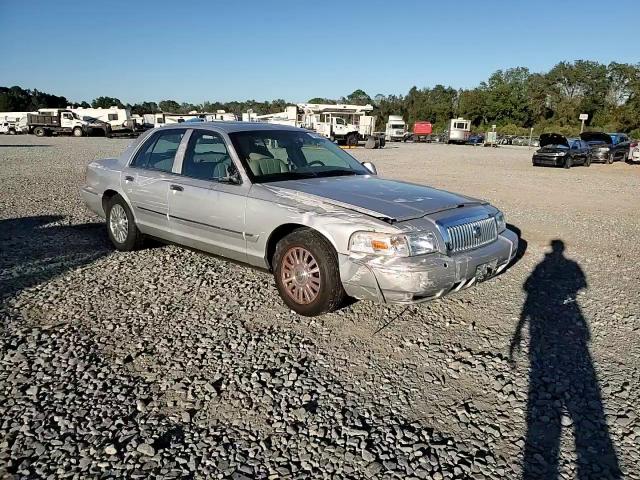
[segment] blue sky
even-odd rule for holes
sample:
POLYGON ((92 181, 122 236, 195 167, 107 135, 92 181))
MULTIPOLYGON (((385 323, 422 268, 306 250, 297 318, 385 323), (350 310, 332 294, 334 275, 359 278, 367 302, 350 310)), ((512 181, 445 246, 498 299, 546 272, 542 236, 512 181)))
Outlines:
POLYGON ((290 101, 305 101, 314 96, 336 98, 361 88, 371 95, 407 92, 413 85, 420 87, 439 84, 472 88, 498 69, 527 65, 532 71, 545 71, 561 60, 589 59, 604 62, 640 62, 640 43, 637 0, 620 0, 604 7, 602 0, 564 1, 454 1, 436 2, 300 0, 228 1, 119 1, 22 1, 0 0, 0 31, 4 40, 0 63, 0 85, 35 88, 76 101, 90 100, 100 95, 116 96, 125 102, 170 99, 192 102, 283 98, 290 101))

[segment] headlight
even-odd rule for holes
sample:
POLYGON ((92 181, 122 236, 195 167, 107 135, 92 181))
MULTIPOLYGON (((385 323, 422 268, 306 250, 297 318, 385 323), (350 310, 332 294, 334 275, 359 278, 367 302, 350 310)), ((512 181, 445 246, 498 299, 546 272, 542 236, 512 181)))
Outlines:
POLYGON ((559 156, 564 156, 568 153, 566 151, 562 151, 561 152, 557 152, 556 151, 555 156, 561 157, 559 156))
POLYGON ((609 152, 610 148, 611 147, 599 147, 597 150, 601 152, 609 152))
POLYGON ((503 232, 506 228, 506 221, 505 216, 503 212, 499 211, 495 216, 497 226, 497 230, 499 234, 500 233, 503 232))
POLYGON ((430 232, 419 232, 404 234, 389 234, 373 232, 356 232, 350 237, 349 248, 350 251, 356 253, 364 253, 391 256, 407 257, 431 253, 437 250, 437 240, 434 234, 430 232))

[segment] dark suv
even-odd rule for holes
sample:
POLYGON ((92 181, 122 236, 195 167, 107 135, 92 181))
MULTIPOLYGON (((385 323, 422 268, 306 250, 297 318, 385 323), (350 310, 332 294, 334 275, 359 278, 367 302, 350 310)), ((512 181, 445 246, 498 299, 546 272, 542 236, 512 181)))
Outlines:
POLYGON ((591 161, 610 164, 616 161, 627 161, 630 149, 630 139, 626 134, 622 133, 584 132, 580 134, 581 139, 587 142, 591 148, 591 161))

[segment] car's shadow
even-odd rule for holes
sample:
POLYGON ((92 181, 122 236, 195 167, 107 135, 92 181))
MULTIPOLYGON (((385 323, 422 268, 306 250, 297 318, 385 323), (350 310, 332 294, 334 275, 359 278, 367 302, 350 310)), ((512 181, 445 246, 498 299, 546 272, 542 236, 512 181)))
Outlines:
POLYGON ((0 301, 3 302, 26 288, 45 282, 70 270, 90 263, 109 254, 113 249, 108 240, 104 223, 88 223, 76 225, 64 224, 64 217, 51 215, 16 218, 0 220, 0 292, 0 301))

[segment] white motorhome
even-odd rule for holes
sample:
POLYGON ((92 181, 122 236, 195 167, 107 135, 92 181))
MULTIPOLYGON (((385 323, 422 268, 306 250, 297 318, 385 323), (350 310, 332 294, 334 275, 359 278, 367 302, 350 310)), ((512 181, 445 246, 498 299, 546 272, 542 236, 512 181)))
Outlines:
POLYGON ((387 122, 385 130, 385 137, 386 141, 399 141, 403 140, 407 132, 406 125, 402 116, 398 115, 390 115, 387 122))
POLYGON ((226 112, 225 110, 218 110, 214 113, 203 113, 204 119, 207 121, 237 121, 238 119, 236 115, 230 112, 226 112))
POLYGON ((461 117, 450 120, 450 124, 448 137, 447 144, 458 143, 465 144, 471 132, 471 120, 466 120, 461 117))
POLYGON ((102 122, 108 123, 113 131, 128 129, 133 129, 134 123, 131 116, 130 110, 125 108, 118 108, 116 105, 108 108, 75 108, 67 107, 67 109, 77 114, 81 119, 91 122, 93 120, 98 120, 102 122))

